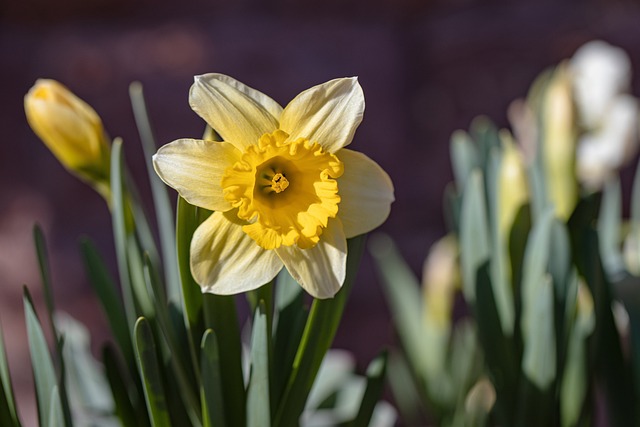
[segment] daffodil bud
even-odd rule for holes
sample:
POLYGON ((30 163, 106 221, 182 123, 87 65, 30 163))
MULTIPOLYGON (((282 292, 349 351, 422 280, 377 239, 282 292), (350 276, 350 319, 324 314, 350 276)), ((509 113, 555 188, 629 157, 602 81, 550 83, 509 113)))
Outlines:
POLYGON ((460 284, 460 280, 458 264, 458 248, 457 243, 453 235, 449 235, 436 242, 431 248, 423 269, 423 287, 425 307, 424 311, 425 323, 448 333, 451 323, 451 313, 453 305, 453 298, 456 290, 460 284))
POLYGON ((91 184, 98 189, 108 185, 109 177, 110 147, 100 118, 92 108, 57 81, 48 79, 39 79, 26 95, 24 100, 26 116, 31 127, 36 134, 68 170, 91 184))
POLYGON ((576 143, 577 135, 570 74, 566 64, 561 64, 554 72, 546 90, 542 104, 541 116, 543 125, 543 159, 547 190, 550 198, 555 207, 556 215, 563 220, 568 219, 576 205, 578 197, 578 187, 575 170, 576 143))
POLYGON ((503 147, 502 158, 500 163, 499 178, 499 188, 498 227, 501 238, 507 243, 513 224, 520 209, 529 199, 529 192, 523 156, 515 144, 512 137, 508 131, 502 131, 500 135, 503 147))

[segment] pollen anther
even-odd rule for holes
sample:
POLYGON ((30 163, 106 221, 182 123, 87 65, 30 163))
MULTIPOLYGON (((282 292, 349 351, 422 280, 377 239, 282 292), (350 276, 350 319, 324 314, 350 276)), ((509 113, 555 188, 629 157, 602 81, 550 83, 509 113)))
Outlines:
POLYGON ((281 173, 276 173, 272 179, 271 188, 272 189, 277 193, 281 193, 282 192, 289 186, 289 182, 285 176, 281 173))

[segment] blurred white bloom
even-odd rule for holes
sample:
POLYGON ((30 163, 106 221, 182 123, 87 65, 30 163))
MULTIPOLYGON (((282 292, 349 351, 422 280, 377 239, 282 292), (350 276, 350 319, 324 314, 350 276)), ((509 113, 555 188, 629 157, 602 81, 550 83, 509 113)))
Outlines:
POLYGON ((599 188, 604 181, 616 170, 635 155, 638 142, 638 107, 636 99, 628 95, 619 95, 609 105, 609 109, 601 126, 590 133, 586 133, 580 140, 577 152, 578 168, 577 172, 583 184, 588 188, 599 188))
POLYGON ((600 125, 608 110, 611 102, 616 96, 629 90, 631 77, 631 67, 629 58, 622 49, 614 47, 603 41, 591 41, 578 49, 571 60, 571 68, 574 75, 574 84, 575 98, 582 122, 585 127, 592 129, 600 125))
POLYGON ((588 189, 597 190, 605 180, 635 154, 638 144, 638 107, 637 100, 629 95, 631 76, 631 63, 625 52, 602 41, 594 41, 581 46, 571 60, 570 65, 573 76, 573 85, 574 97, 579 115, 579 122, 584 132, 578 141, 577 156, 577 173, 580 180, 588 189))

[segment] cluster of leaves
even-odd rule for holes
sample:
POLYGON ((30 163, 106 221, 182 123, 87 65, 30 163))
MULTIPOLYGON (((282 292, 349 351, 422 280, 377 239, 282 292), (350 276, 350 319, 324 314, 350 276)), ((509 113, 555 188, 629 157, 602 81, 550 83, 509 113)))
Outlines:
MULTIPOLYGON (((415 417, 419 408, 428 407, 442 425, 465 425, 556 426, 591 425, 598 415, 596 401, 603 398, 610 426, 639 425, 640 413, 636 404, 640 386, 640 328, 639 317, 640 279, 624 258, 622 242, 635 248, 640 222, 640 167, 633 186, 630 224, 624 224, 622 218, 622 191, 617 177, 610 180, 600 192, 579 194, 576 204, 564 220, 551 201, 549 186, 556 185, 545 172, 542 155, 535 156, 526 171, 530 197, 519 207, 505 237, 501 236, 500 219, 505 205, 501 204, 500 172, 510 134, 500 132, 485 118, 473 121, 469 133, 459 132, 453 135, 451 149, 455 180, 446 190, 446 204, 450 226, 459 248, 457 268, 462 280, 462 294, 471 315, 456 324, 445 339, 441 366, 430 370, 425 368, 442 341, 429 333, 430 325, 423 320, 426 307, 421 302, 418 280, 388 238, 377 239, 372 251, 378 263, 404 352, 403 357, 391 358, 390 377, 414 378, 415 393, 398 386, 393 388, 405 417, 415 417), (489 403, 484 417, 473 411, 474 388, 484 376, 490 379, 496 401, 489 403), (627 331, 624 322, 616 321, 616 311, 626 312, 630 320, 627 331)), ((638 265, 638 250, 626 253, 632 264, 638 265)))
MULTIPOLYGON (((122 141, 116 139, 111 147, 110 203, 122 298, 114 281, 92 242, 86 239, 81 242, 81 249, 88 276, 106 316, 116 345, 105 344, 102 353, 103 370, 74 353, 82 334, 69 328, 60 329, 61 322, 54 319, 56 313, 44 239, 40 229, 35 228, 35 240, 47 305, 47 318, 55 339, 55 348, 51 356, 29 293, 25 287, 24 303, 41 426, 71 426, 81 421, 81 414, 91 419, 134 427, 183 425, 202 426, 297 426, 304 411, 337 408, 332 422, 353 426, 368 425, 380 396, 386 368, 386 353, 372 362, 365 378, 354 388, 348 374, 330 384, 316 377, 336 332, 356 273, 365 238, 361 236, 348 241, 349 256, 345 284, 334 299, 313 301, 309 307, 302 290, 284 269, 275 281, 246 295, 252 314, 250 338, 244 350, 235 297, 201 293, 189 270, 189 246, 194 230, 212 213, 191 205, 179 197, 175 222, 166 188, 153 172, 150 160, 156 148, 139 84, 132 84, 131 97, 147 163, 159 229, 161 251, 157 250, 148 220, 139 203, 136 188, 125 166, 122 141), (346 411, 335 401, 347 385, 358 396, 346 411)), ((0 335, 0 425, 10 427, 21 425, 12 388, 3 343, 0 335)))

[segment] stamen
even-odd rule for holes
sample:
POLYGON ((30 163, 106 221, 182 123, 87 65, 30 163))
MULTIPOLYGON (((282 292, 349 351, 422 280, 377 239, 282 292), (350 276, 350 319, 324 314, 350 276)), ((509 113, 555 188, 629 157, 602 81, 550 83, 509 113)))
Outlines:
POLYGON ((285 176, 281 173, 276 173, 273 177, 271 183, 271 187, 276 193, 280 193, 284 191, 289 185, 289 182, 285 176))

